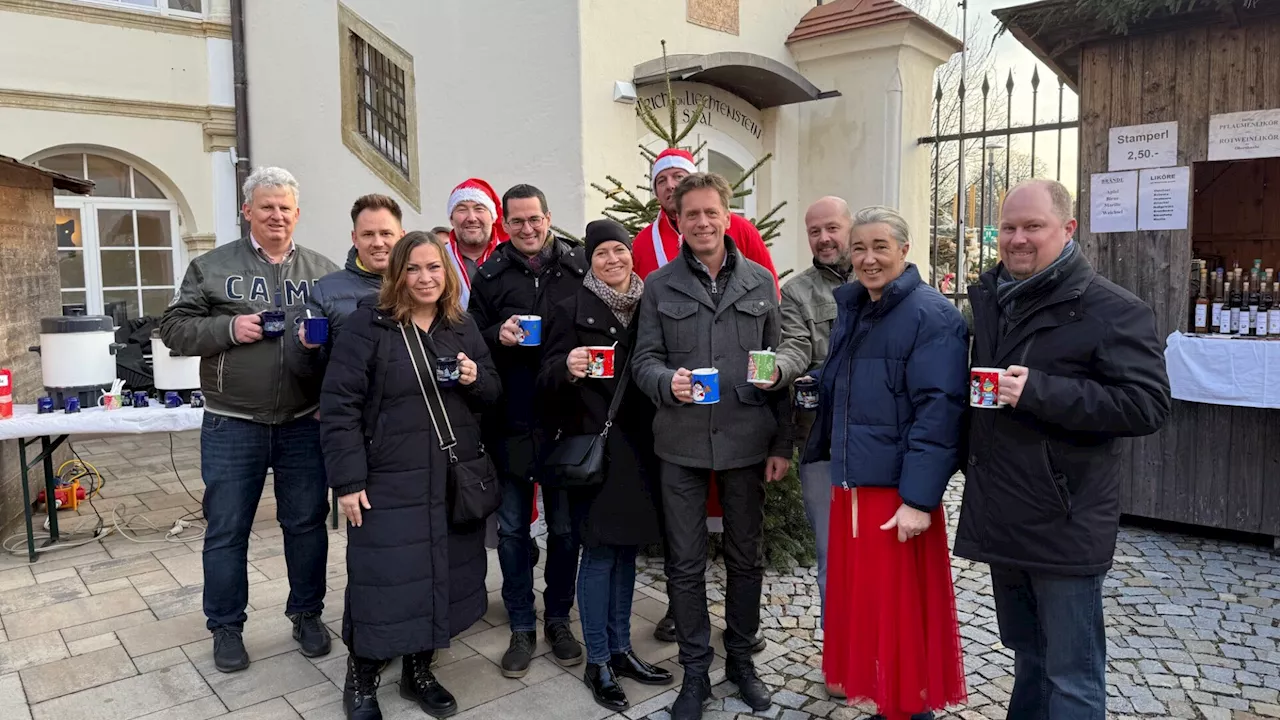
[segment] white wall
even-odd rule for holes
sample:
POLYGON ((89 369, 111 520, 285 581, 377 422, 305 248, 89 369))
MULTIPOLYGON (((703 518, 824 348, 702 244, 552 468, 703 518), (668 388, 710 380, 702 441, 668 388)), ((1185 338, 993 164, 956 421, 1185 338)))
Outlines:
POLYGON ((499 194, 518 182, 534 183, 546 192, 556 224, 580 225, 583 215, 581 101, 577 79, 582 58, 578 43, 578 8, 575 2, 472 0, 466 3, 407 0, 352 0, 343 4, 415 57, 422 213, 413 210, 344 146, 341 134, 339 53, 349 51, 339 40, 336 3, 311 0, 275 0, 245 4, 252 164, 284 166, 294 172, 303 187, 298 240, 340 261, 350 242, 349 208, 356 197, 369 192, 387 192, 403 202, 406 229, 426 229, 449 222, 444 208, 451 188, 469 176, 486 178, 499 194))

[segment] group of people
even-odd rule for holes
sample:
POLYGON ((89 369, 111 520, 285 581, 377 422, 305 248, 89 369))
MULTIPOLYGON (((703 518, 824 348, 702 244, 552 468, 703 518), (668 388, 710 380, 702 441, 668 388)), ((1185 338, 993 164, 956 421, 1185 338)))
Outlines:
POLYGON ((1101 582, 1111 560, 1118 522, 1117 439, 1157 431, 1169 412, 1169 392, 1152 313, 1140 300, 1095 274, 1075 243, 1070 197, 1058 183, 1034 180, 1009 192, 1002 210, 999 265, 970 290, 970 321, 906 260, 911 234, 901 215, 883 206, 854 211, 839 197, 815 201, 804 218, 814 265, 781 286, 759 231, 731 210, 732 189, 722 176, 699 172, 690 153, 673 148, 659 155, 650 176, 661 214, 636 237, 610 219, 589 222, 581 242, 555 236, 546 195, 525 183, 498 194, 478 178, 459 184, 447 202, 450 229, 405 232, 398 203, 384 195, 364 195, 352 206, 352 245, 343 269, 294 242, 299 184, 282 168, 257 169, 243 188, 250 236, 193 259, 161 326, 166 346, 202 359, 205 611, 217 669, 232 673, 250 664, 244 644, 248 539, 268 468, 272 473, 291 589, 286 608, 303 655, 324 656, 332 645, 323 623, 329 487, 347 521, 347 578, 341 636, 349 652, 342 700, 348 718, 381 718, 376 691, 387 663, 402 657, 399 692, 435 718, 455 714, 458 702, 431 671, 436 653, 487 613, 486 525, 495 518, 503 600, 512 631, 500 671, 522 678, 539 652, 534 587, 540 549, 530 533, 539 493, 547 530, 542 622, 549 657, 564 668, 586 663, 582 678, 596 702, 615 713, 630 707, 621 679, 668 686, 675 676, 632 651, 630 619, 638 548, 661 542, 670 603, 654 636, 678 643, 683 679, 670 716, 697 720, 711 694, 711 627, 707 602, 708 514, 722 515, 725 564, 725 676, 756 712, 773 702, 751 659, 759 649, 766 484, 786 477, 797 447, 805 510, 817 538, 826 684, 832 697, 872 701, 889 720, 919 718, 963 700, 966 695, 942 499, 956 470, 967 473, 955 553, 991 565, 1001 636, 1017 657, 1009 718, 1104 718, 1105 682, 1101 582), (969 367, 1002 366, 998 410, 969 408, 969 367), (718 402, 696 397, 693 373, 718 369, 718 402), (773 378, 750 378, 752 352, 777 349, 773 378), (795 381, 817 381, 818 408, 793 403, 795 381), (285 312, 286 334, 264 333, 262 312, 285 312), (612 374, 597 371, 591 348, 612 347, 612 374), (327 337, 308 337, 307 317, 328 319, 327 337), (575 599, 583 626, 581 643, 569 626, 575 599), (536 345, 525 336, 530 316, 542 321, 536 345))

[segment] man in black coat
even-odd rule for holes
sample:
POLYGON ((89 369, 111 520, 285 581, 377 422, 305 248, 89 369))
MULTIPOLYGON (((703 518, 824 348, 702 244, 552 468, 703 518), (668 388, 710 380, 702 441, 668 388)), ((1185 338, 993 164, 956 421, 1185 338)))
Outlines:
POLYGON ((1015 678, 1008 718, 1103 720, 1106 716, 1105 653, 1102 583, 1112 563, 1118 529, 1121 439, 1158 432, 1170 413, 1170 390, 1153 311, 1134 295, 1096 274, 1072 237, 1077 227, 1068 190, 1055 181, 1035 180, 1010 190, 1001 211, 999 245, 1001 263, 969 289, 973 315, 972 366, 1006 368, 998 380, 999 408, 971 410, 965 489, 954 554, 990 565, 1001 641, 1015 652, 1015 678))
MULTIPOLYGON (((502 593, 512 629, 510 645, 501 662, 502 673, 509 678, 525 676, 536 648, 533 570, 538 552, 530 534, 542 430, 536 385, 542 357, 541 348, 521 345, 519 315, 547 317, 554 306, 575 293, 590 265, 582 248, 551 234, 551 217, 544 193, 535 187, 523 184, 512 187, 502 197, 502 213, 510 241, 501 243, 477 273, 470 298, 470 311, 490 348, 506 394, 505 401, 485 416, 486 445, 492 450, 502 481, 502 504, 498 511, 499 533, 498 555, 503 577, 502 593)), ((579 548, 575 541, 569 509, 563 491, 544 490, 543 497, 548 532, 544 629, 556 663, 566 667, 581 664, 584 652, 568 626, 574 599, 579 548)))
POLYGON ((657 406, 654 428, 656 453, 661 460, 660 481, 668 555, 668 593, 674 612, 684 676, 682 689, 671 710, 672 720, 697 720, 710 693, 709 672, 712 659, 705 577, 707 558, 706 503, 711 473, 715 471, 724 517, 727 580, 725 649, 727 678, 736 684, 744 700, 758 713, 771 706, 770 692, 757 675, 750 655, 759 623, 763 569, 762 542, 766 483, 785 477, 792 453, 789 390, 767 391, 747 381, 749 351, 778 347, 781 336, 781 314, 770 272, 743 256, 727 233, 732 189, 720 175, 696 173, 685 177, 675 191, 679 226, 683 239, 679 257, 647 277, 632 371, 636 382, 657 406), (717 368, 720 398, 717 404, 696 404, 691 369, 717 368))

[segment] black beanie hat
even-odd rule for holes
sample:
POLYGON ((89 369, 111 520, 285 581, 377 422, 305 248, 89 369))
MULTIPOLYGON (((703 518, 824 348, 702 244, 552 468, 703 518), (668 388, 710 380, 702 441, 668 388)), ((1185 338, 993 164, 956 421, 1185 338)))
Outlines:
POLYGON ((630 250, 632 246, 632 237, 624 226, 616 221, 610 219, 594 220, 586 226, 585 245, 588 261, 592 257, 596 248, 603 243, 613 241, 622 243, 630 250))

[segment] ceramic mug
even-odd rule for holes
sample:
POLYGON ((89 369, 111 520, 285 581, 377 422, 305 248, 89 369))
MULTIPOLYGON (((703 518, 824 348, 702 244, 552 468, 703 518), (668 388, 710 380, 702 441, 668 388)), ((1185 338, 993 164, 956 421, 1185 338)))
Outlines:
POLYGON ((819 384, 816 379, 809 377, 803 377, 796 380, 794 384, 795 392, 795 401, 797 406, 805 410, 816 410, 819 406, 819 384))
POLYGON ((329 336, 329 322, 328 318, 322 317, 311 317, 303 319, 304 332, 307 343, 313 345, 323 345, 327 343, 329 336))
POLYGON ((999 390, 1000 378, 1004 371, 1000 368, 980 367, 971 368, 970 379, 970 406, 977 408, 1003 408, 1006 404, 999 401, 999 390))
POLYGON ((526 346, 540 346, 541 340, 542 320, 540 316, 534 315, 519 315, 518 320, 520 330, 518 331, 519 345, 526 346))
POLYGON ((117 393, 103 393, 98 400, 98 406, 107 411, 120 409, 122 405, 121 395, 117 393))
POLYGON ((589 346, 586 348, 589 357, 587 369, 587 377, 592 378, 605 379, 614 377, 615 348, 611 346, 589 346))
POLYGON ((706 405, 718 403, 720 399, 719 372, 716 368, 700 368, 692 371, 692 397, 695 404, 706 405))
POLYGON ((147 393, 143 391, 137 391, 133 393, 133 406, 136 408, 141 408, 150 406, 147 393))
POLYGON ((80 402, 78 397, 67 397, 65 400, 65 413, 69 414, 74 413, 79 413, 81 409, 80 402))
POLYGON ((279 337, 283 335, 285 331, 285 312, 278 310, 268 310, 260 313, 264 337, 279 337))
POLYGON ((441 357, 436 359, 436 380, 441 386, 448 387, 456 385, 461 378, 460 361, 455 357, 441 357))
POLYGON ((164 406, 171 409, 181 407, 184 403, 179 393, 175 391, 166 391, 164 397, 164 406))
POLYGON ((759 386, 767 386, 772 384, 774 373, 776 369, 776 353, 768 350, 762 351, 752 351, 749 356, 750 360, 748 370, 748 381, 759 386))
POLYGON ((37 408, 38 414, 48 414, 54 412, 54 407, 53 398, 46 396, 38 398, 37 403, 37 408))

